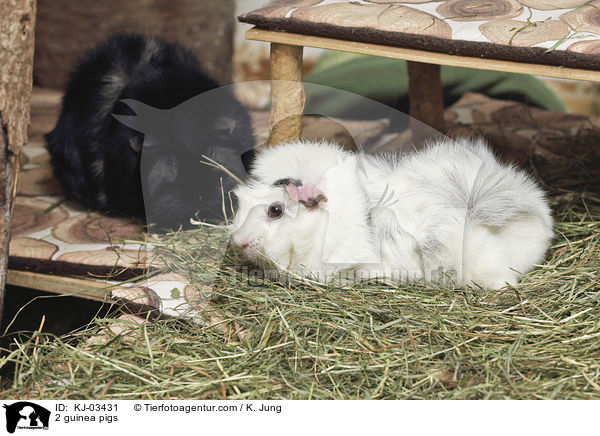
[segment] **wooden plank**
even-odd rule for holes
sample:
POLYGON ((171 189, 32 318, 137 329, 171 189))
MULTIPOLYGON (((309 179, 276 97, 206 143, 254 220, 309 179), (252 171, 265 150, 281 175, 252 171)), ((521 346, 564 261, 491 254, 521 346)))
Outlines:
POLYGON ((65 294, 77 297, 98 301, 110 301, 111 291, 119 286, 113 285, 100 281, 42 274, 23 271, 8 270, 6 284, 33 289, 65 295, 65 294))
POLYGON ((421 143, 427 136, 425 132, 421 133, 421 124, 413 121, 416 119, 441 132, 444 132, 444 118, 443 91, 442 87, 440 66, 438 65, 408 61, 409 87, 409 100, 411 120, 411 126, 413 143, 421 143))
POLYGON ((596 71, 537 64, 450 55, 448 54, 366 43, 342 40, 284 32, 269 31, 256 28, 252 28, 246 32, 246 39, 268 42, 326 49, 412 61, 431 64, 471 68, 475 69, 528 74, 549 77, 567 79, 600 82, 600 71, 596 71))
POLYGON ((302 70, 303 48, 300 46, 272 43, 270 54, 271 76, 271 104, 269 145, 275 145, 300 139, 302 128, 302 117, 305 100, 305 95, 302 80, 302 70))
POLYGON ((0 323, 2 318, 5 280, 6 280, 11 221, 17 184, 19 157, 22 147, 27 143, 27 129, 29 122, 29 108, 32 84, 35 14, 36 0, 0 0, 0 196, 0 323))

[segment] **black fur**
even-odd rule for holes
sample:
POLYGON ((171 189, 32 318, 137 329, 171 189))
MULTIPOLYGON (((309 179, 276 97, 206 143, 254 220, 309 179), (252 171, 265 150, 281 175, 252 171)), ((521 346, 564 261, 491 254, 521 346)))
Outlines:
POLYGON ((204 154, 240 176, 244 173, 239 156, 254 145, 248 114, 228 89, 223 88, 201 97, 195 97, 220 86, 204 72, 194 55, 182 47, 157 38, 128 34, 119 34, 87 53, 72 73, 63 100, 62 112, 56 127, 46 137, 56 176, 67 195, 89 208, 109 213, 145 217, 160 228, 189 227, 189 218, 195 215, 200 219, 213 220, 222 219, 221 204, 221 177, 225 196, 235 182, 223 172, 200 163, 204 154), (176 109, 154 112, 152 117, 144 121, 140 108, 176 109), (135 129, 126 126, 116 118, 135 129))
POLYGON ((241 155, 241 159, 244 169, 247 174, 250 174, 252 170, 253 164, 257 154, 255 149, 250 149, 245 152, 241 155))
POLYGON ((286 178, 282 179, 280 179, 274 182, 272 186, 285 186, 291 184, 297 187, 303 186, 302 185, 302 181, 298 179, 286 178))

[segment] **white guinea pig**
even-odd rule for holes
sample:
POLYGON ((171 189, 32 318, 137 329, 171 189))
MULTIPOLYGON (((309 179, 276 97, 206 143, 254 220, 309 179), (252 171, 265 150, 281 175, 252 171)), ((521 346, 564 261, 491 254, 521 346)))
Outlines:
POLYGON ((408 155, 389 155, 375 156, 349 152, 329 143, 295 142, 266 149, 255 155, 247 182, 234 190, 240 205, 230 228, 233 242, 242 249, 249 259, 265 267, 324 282, 338 278, 345 281, 383 278, 395 281, 441 281, 459 286, 472 285, 493 289, 517 283, 521 276, 543 260, 553 235, 551 212, 542 190, 522 171, 499 162, 483 141, 445 139, 408 155))

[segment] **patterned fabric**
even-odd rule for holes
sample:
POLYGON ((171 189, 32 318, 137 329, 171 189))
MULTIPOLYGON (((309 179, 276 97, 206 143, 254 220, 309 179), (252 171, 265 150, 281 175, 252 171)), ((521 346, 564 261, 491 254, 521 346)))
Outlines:
POLYGON ((257 10, 240 16, 240 20, 268 29, 282 30, 368 42, 389 44, 449 53, 598 69, 600 65, 595 55, 600 55, 600 1, 564 0, 449 0, 445 1, 413 0, 408 1, 366 0, 341 1, 331 0, 316 1, 304 0, 276 0, 257 10), (585 57, 593 56, 597 62, 592 62, 585 57), (438 41, 432 44, 427 42, 432 39, 438 41))
MULTIPOLYGON (((58 182, 54 179, 49 155, 42 141, 35 131, 29 134, 33 138, 23 150, 11 230, 12 236, 10 245, 9 268, 42 272, 83 275, 93 274, 116 278, 121 280, 143 273, 149 266, 148 252, 144 242, 127 242, 144 240, 140 222, 133 219, 109 217, 93 212, 89 212, 76 203, 65 200, 58 182)), ((34 117, 32 124, 37 125, 34 117)), ((32 113, 37 110, 33 106, 32 113)))
POLYGON ((536 170, 543 181, 550 182, 549 173, 559 173, 558 168, 563 170, 579 166, 582 156, 591 152, 599 153, 597 140, 600 136, 600 118, 574 114, 548 111, 512 101, 493 99, 478 93, 467 93, 444 113, 448 137, 484 137, 504 161, 511 162, 526 168, 530 162, 537 162, 536 170))

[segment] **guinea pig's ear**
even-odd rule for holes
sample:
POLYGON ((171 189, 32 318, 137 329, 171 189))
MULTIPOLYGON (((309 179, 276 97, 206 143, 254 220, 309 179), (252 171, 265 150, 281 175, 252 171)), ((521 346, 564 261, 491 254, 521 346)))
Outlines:
POLYGON ((274 186, 284 186, 292 199, 301 203, 309 209, 315 208, 322 202, 326 202, 327 198, 324 193, 311 183, 300 180, 298 179, 286 178, 278 180, 274 183, 274 186))
POLYGON ((224 116, 224 117, 219 118, 216 122, 214 126, 215 129, 222 134, 226 135, 230 135, 235 129, 236 125, 236 120, 231 117, 224 116))
POLYGON ((254 148, 253 148, 241 154, 241 160, 245 170, 247 174, 251 173, 253 163, 257 153, 256 152, 254 148))

